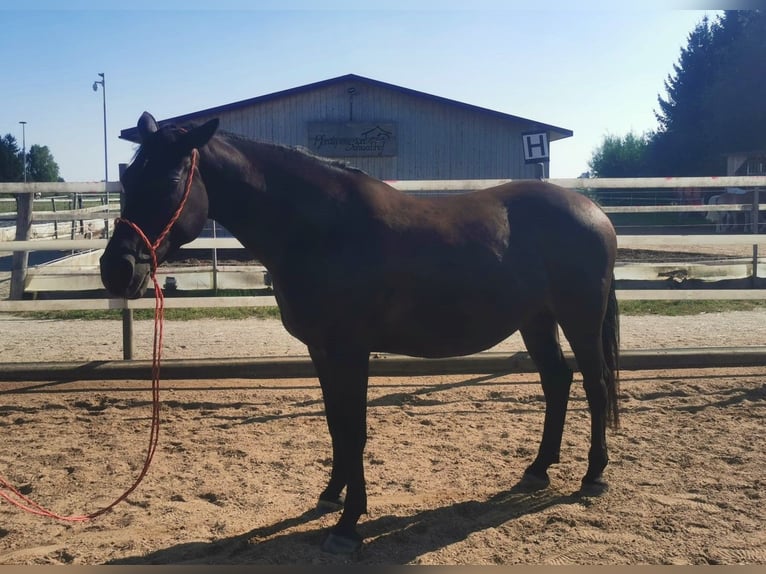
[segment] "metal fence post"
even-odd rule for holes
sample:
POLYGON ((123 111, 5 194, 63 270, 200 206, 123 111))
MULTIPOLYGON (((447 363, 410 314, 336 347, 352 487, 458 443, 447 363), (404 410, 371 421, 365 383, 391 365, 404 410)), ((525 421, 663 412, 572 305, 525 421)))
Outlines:
MULTIPOLYGON (((131 360, 134 356, 133 319, 133 310, 127 307, 122 309, 122 329, 123 351, 123 360, 131 360)), ((124 205, 124 190, 120 190, 120 215, 123 215, 124 205)), ((122 178, 123 173, 127 167, 127 164, 121 163, 119 169, 120 178, 122 178)))
MULTIPOLYGON (((58 240, 58 220, 54 218, 54 238, 58 240)), ((55 196, 51 198, 51 202, 52 210, 55 215, 56 211, 56 203, 55 196)))
MULTIPOLYGON (((753 188, 751 215, 752 224, 751 229, 753 234, 758 234, 760 223, 760 209, 759 188, 753 188)), ((754 289, 758 286, 758 244, 753 244, 752 249, 753 264, 752 269, 752 285, 754 289)))
POLYGON ((122 308, 122 326, 123 348, 123 360, 132 360, 134 355, 133 334, 133 310, 128 308, 122 308))

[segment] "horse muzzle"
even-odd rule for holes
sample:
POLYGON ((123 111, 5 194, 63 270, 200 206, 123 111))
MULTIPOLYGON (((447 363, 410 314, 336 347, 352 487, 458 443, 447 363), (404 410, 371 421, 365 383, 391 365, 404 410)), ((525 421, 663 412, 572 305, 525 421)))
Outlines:
POLYGON ((134 255, 130 253, 114 254, 106 250, 100 259, 100 272, 103 285, 110 294, 115 297, 134 299, 141 297, 145 293, 150 272, 150 266, 145 263, 137 263, 134 255))

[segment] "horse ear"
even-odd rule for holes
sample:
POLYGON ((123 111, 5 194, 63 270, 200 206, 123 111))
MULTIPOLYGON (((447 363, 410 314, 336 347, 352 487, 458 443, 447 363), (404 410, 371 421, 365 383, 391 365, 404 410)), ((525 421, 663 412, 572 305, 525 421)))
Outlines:
POLYGON ((214 118, 197 127, 190 129, 186 135, 185 133, 184 142, 191 148, 201 148, 211 139, 218 128, 220 121, 218 118, 214 118))
POLYGON ((145 111, 141 116, 138 121, 137 127, 140 139, 142 143, 146 141, 150 135, 158 131, 159 127, 154 117, 149 113, 145 111))

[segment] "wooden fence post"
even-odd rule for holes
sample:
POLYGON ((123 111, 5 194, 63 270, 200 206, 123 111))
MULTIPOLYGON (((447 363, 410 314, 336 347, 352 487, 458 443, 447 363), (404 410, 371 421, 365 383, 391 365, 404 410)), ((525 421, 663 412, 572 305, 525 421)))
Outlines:
MULTIPOLYGON (((33 194, 29 193, 16 194, 17 213, 15 239, 18 241, 24 241, 30 239, 32 219, 32 210, 33 194)), ((11 283, 9 297, 12 300, 21 300, 23 297, 28 265, 28 251, 15 251, 12 256, 11 283)))

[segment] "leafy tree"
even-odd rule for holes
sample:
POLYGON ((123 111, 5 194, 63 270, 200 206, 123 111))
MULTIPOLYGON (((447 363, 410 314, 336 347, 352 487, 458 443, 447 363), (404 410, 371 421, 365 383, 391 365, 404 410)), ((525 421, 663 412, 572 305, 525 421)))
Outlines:
POLYGON ((32 145, 27 155, 27 177, 28 181, 44 182, 49 182, 62 181, 59 175, 59 167, 55 161, 47 146, 32 145))
MULTIPOLYGON (((647 163, 649 140, 649 135, 640 135, 630 132, 624 137, 609 135, 605 136, 601 144, 593 153, 589 162, 590 174, 595 177, 608 177, 621 178, 646 176, 649 168, 647 163)), ((619 205, 625 203, 629 204, 633 199, 623 190, 618 189, 600 188, 595 192, 595 197, 602 205, 619 205)))
POLYGON ((603 142, 594 152, 588 164, 592 175, 596 177, 641 177, 647 175, 647 150, 649 143, 649 135, 643 135, 639 136, 631 132, 624 137, 609 135, 605 136, 603 142))
POLYGON ((0 181, 5 182, 17 182, 23 180, 23 165, 22 154, 14 136, 10 134, 7 134, 0 139, 0 181))
MULTIPOLYGON (((46 182, 64 181, 59 176, 59 167, 47 146, 34 145, 26 152, 27 170, 27 181, 46 182)), ((24 155, 13 135, 8 134, 0 139, 0 181, 7 182, 20 182, 24 180, 24 173, 23 169, 24 155)))

